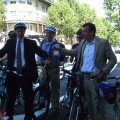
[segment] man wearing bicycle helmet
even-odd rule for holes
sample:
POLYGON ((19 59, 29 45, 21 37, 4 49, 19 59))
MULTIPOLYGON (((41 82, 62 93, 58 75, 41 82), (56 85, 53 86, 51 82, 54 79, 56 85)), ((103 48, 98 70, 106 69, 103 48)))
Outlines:
MULTIPOLYGON (((83 40, 82 29, 79 29, 76 33, 76 37, 77 43, 76 43, 72 45, 72 49, 74 49, 79 46, 79 43, 83 40)), ((74 57, 71 56, 70 58, 70 62, 73 62, 74 61, 74 57)), ((76 62, 76 59, 75 60, 76 62)))
MULTIPOLYGON (((16 38, 16 34, 14 30, 10 30, 12 31, 9 31, 8 35, 10 39, 12 39, 16 38)), ((0 57, 0 62, 7 59, 7 54, 5 55, 1 58, 0 57)))
POLYGON ((14 27, 14 29, 16 34, 16 38, 7 40, 6 44, 4 46, 0 51, 0 57, 3 57, 6 53, 7 55, 7 71, 6 82, 7 92, 6 105, 6 109, 7 115, 9 118, 9 120, 13 120, 14 110, 14 106, 16 98, 18 87, 19 89, 19 85, 22 89, 23 95, 24 96, 25 110, 25 116, 24 120, 32 120, 33 118, 33 92, 32 83, 36 81, 38 76, 37 67, 35 59, 35 54, 40 55, 38 56, 44 57, 45 61, 48 57, 48 56, 47 52, 44 51, 38 47, 35 41, 25 38, 24 36, 27 28, 25 24, 21 22, 18 22, 14 27))
POLYGON ((12 31, 9 31, 8 35, 10 39, 12 39, 16 38, 16 34, 14 30, 10 30, 12 31))
MULTIPOLYGON (((51 99, 53 112, 52 117, 55 117, 59 115, 59 104, 60 88, 59 72, 60 59, 59 58, 60 54, 59 56, 59 51, 52 51, 52 46, 55 45, 59 46, 59 44, 55 38, 54 38, 56 34, 56 30, 55 26, 51 25, 49 25, 45 27, 45 40, 42 41, 40 45, 40 49, 41 48, 46 51, 49 55, 49 62, 47 66, 47 73, 49 80, 50 78, 51 84, 51 99)), ((44 64, 44 60, 41 56, 39 59, 38 57, 38 63, 40 64, 44 64)))

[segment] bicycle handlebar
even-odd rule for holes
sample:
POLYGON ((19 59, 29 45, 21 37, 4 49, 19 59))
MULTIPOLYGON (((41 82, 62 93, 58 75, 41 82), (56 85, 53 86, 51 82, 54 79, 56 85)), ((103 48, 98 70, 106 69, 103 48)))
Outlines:
POLYGON ((78 72, 73 72, 70 70, 62 69, 63 72, 68 74, 72 76, 76 76, 75 75, 79 76, 81 74, 78 72))
POLYGON ((120 76, 111 76, 113 77, 109 77, 106 79, 110 80, 114 79, 115 80, 119 80, 120 78, 120 76))

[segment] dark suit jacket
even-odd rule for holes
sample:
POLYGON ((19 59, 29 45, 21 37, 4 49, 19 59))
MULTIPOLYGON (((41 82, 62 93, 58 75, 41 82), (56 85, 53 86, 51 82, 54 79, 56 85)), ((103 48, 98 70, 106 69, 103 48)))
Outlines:
MULTIPOLYGON (((25 65, 27 70, 28 78, 32 80, 34 83, 35 81, 36 80, 38 76, 37 67, 35 59, 35 54, 36 54, 44 58, 45 59, 49 58, 48 57, 48 56, 47 52, 43 51, 39 46, 38 47, 35 41, 24 38, 24 52, 26 65, 25 65)), ((0 51, 0 57, 3 57, 6 53, 7 55, 7 62, 8 60, 7 67, 10 71, 11 70, 13 69, 15 57, 16 45, 17 40, 15 39, 9 39, 4 46, 0 51)))

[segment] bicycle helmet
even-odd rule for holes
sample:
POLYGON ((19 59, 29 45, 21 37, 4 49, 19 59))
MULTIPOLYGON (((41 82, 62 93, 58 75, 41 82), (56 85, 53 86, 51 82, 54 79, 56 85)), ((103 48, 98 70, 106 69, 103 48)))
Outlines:
POLYGON ((106 101, 110 104, 112 104, 116 102, 116 86, 114 86, 111 84, 107 82, 101 82, 100 81, 99 86, 97 90, 97 94, 98 92, 99 96, 103 98, 104 97, 106 101))
POLYGON ((82 33, 82 29, 79 29, 76 33, 76 35, 80 35, 82 33))
POLYGON ((56 33, 56 29, 55 26, 51 25, 49 25, 45 27, 45 31, 51 31, 55 33, 56 33))
POLYGON ((17 23, 14 27, 14 31, 15 30, 18 28, 22 28, 26 29, 27 28, 25 24, 21 22, 17 23))
POLYGON ((12 31, 9 31, 8 35, 10 39, 17 37, 16 36, 16 34, 14 30, 10 30, 12 31))

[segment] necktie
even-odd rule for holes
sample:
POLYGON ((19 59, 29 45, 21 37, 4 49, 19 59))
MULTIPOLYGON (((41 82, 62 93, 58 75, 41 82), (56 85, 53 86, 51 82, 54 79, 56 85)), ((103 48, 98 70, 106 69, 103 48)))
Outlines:
POLYGON ((17 49, 17 68, 18 74, 22 69, 22 64, 21 51, 21 41, 19 39, 17 49))

